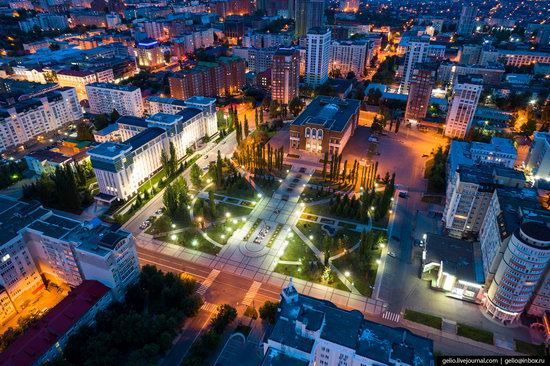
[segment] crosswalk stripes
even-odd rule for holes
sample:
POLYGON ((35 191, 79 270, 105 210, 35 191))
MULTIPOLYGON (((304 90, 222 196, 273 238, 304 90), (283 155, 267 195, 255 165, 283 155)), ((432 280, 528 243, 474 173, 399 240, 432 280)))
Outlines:
POLYGON ((247 305, 245 306, 250 306, 262 284, 261 282, 255 281, 253 283, 247 292, 242 302, 242 304, 247 305))
POLYGON ((383 313, 382 317, 385 319, 395 322, 399 322, 400 318, 401 315, 399 314, 387 311, 383 313))
POLYGON ((203 296, 211 285, 215 280, 221 271, 213 269, 202 283, 198 289, 197 292, 199 295, 203 296))
POLYGON ((201 310, 204 310, 208 312, 215 312, 218 306, 219 305, 215 304, 206 302, 202 305, 201 310))

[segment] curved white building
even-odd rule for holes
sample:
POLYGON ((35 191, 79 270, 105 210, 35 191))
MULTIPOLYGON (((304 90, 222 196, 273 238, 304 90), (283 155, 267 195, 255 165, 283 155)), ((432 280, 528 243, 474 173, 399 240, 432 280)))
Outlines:
POLYGON ((529 221, 521 224, 519 228, 512 236, 505 250, 493 280, 488 290, 484 306, 490 315, 504 323, 509 323, 518 319, 521 313, 525 310, 545 272, 546 267, 550 260, 550 228, 544 223, 529 221))

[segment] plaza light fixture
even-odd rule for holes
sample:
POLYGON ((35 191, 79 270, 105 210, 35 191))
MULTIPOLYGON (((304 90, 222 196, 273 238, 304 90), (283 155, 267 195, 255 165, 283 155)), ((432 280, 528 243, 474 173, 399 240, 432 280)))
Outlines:
POLYGON ((391 208, 389 211, 389 214, 393 213, 392 212, 391 208))
POLYGON ((227 232, 231 232, 232 230, 232 228, 231 227, 227 227, 226 230, 227 232))
POLYGON ((233 219, 232 222, 233 224, 237 224, 238 222, 238 220, 237 219, 233 219))
POLYGON ((193 247, 194 246, 197 246, 198 244, 198 242, 195 238, 192 242, 193 247))
POLYGON ((305 207, 305 203, 303 202, 299 205, 301 205, 301 207, 305 207))
POLYGON ((281 179, 279 179, 279 183, 282 183, 283 180, 281 179))
POLYGON ((226 219, 227 218, 231 217, 231 213, 230 212, 226 212, 225 215, 226 219))
POLYGON ((374 211, 372 210, 375 210, 375 208, 376 207, 372 206, 371 205, 370 210, 374 211))
POLYGON ((376 259, 376 264, 379 265, 380 265, 381 261, 380 259, 376 259))
POLYGON ((171 236, 171 240, 175 241, 177 239, 177 235, 173 234, 171 236))
POLYGON ((246 220, 246 217, 242 217, 242 221, 245 222, 246 222, 247 218, 246 220))
POLYGON ((291 231, 288 235, 288 237, 292 238, 293 237, 293 233, 291 231))
POLYGON ((176 225, 174 224, 171 225, 172 228, 176 228, 176 225))
POLYGON ((225 238, 225 234, 221 234, 221 239, 224 239, 225 238))
POLYGON ((425 241, 427 238, 427 234, 425 234, 427 233, 423 234, 423 236, 422 236, 425 241))
POLYGON ((313 234, 312 236, 311 234, 309 237, 310 240, 313 240, 314 238, 313 234))
POLYGON ((349 271, 345 271, 344 275, 346 276, 344 277, 350 277, 351 273, 349 271))
POLYGON ((289 169, 288 170, 287 168, 286 173, 289 173, 289 169))
POLYGON ((262 198, 262 194, 260 193, 259 192, 257 196, 259 197, 257 198, 262 198))

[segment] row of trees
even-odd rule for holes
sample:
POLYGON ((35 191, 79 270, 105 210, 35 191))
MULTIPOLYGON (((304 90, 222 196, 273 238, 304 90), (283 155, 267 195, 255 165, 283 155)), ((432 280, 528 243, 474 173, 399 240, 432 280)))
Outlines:
POLYGON ((322 175, 323 180, 342 184, 355 186, 359 183, 361 187, 369 188, 374 185, 376 175, 378 166, 378 162, 373 163, 375 164, 362 165, 356 160, 354 160, 352 165, 348 167, 348 160, 345 160, 342 168, 342 154, 333 155, 329 163, 328 151, 324 153, 322 175))
POLYGON ((26 200, 34 199, 40 201, 44 206, 57 208, 78 213, 84 207, 91 203, 92 199, 89 189, 85 186, 88 179, 94 176, 90 166, 89 170, 84 164, 73 163, 57 167, 53 174, 43 173, 37 181, 23 187, 23 198, 26 200))
POLYGON ((446 175, 446 171, 447 151, 444 151, 440 145, 436 151, 433 158, 433 163, 430 169, 427 169, 426 173, 426 177, 428 180, 428 190, 434 192, 439 192, 441 193, 445 191, 446 175))
POLYGON ((274 169, 279 170, 283 169, 284 150, 282 145, 279 149, 272 148, 270 144, 266 144, 262 142, 249 141, 248 143, 242 144, 234 154, 234 158, 240 165, 244 165, 248 169, 257 168, 262 170, 266 169, 270 171, 274 169))
POLYGON ((196 315, 203 301, 195 292, 196 282, 188 277, 183 278, 171 273, 164 273, 152 266, 147 265, 142 268, 139 282, 128 287, 124 303, 113 303, 107 310, 99 312, 96 317, 96 324, 92 326, 85 325, 70 337, 61 358, 52 363, 62 365, 84 365, 88 366, 103 365, 147 365, 157 363, 159 357, 170 349, 178 327, 184 318, 196 315))
POLYGON ((168 154, 164 149, 161 153, 161 165, 165 171, 165 175, 167 178, 171 178, 177 173, 178 169, 177 163, 178 161, 174 144, 173 142, 170 142, 169 146, 169 150, 168 154))

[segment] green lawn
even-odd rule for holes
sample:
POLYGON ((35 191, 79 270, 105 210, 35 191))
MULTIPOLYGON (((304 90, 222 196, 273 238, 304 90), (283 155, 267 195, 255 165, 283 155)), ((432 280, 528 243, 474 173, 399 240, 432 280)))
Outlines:
POLYGON ((256 192, 249 183, 245 180, 245 187, 242 189, 219 189, 213 186, 207 189, 209 191, 213 191, 217 194, 225 196, 233 197, 250 200, 254 200, 258 198, 256 192))
POLYGON ((321 204, 309 206, 305 207, 304 212, 305 213, 313 214, 317 215, 330 217, 331 216, 329 203, 323 203, 325 204, 321 204))
POLYGON ((493 333, 461 323, 457 323, 457 335, 469 338, 476 341, 481 342, 492 345, 494 344, 494 340, 493 333))
POLYGON ((235 230, 239 229, 244 225, 245 221, 234 219, 230 219, 222 222, 217 222, 214 224, 205 228, 203 232, 207 233, 210 238, 223 245, 225 245, 235 230))
POLYGON ((442 326, 442 318, 428 314, 415 311, 408 309, 405 310, 404 318, 411 321, 429 326, 433 328, 441 330, 442 326))
POLYGON ((341 257, 331 262, 343 273, 349 272, 349 279, 360 293, 365 296, 371 296, 375 282, 377 270, 378 266, 375 261, 380 258, 380 250, 372 251, 369 259, 365 259, 361 258, 358 249, 341 257))
POLYGON ((529 343, 516 339, 515 338, 516 350, 517 352, 522 353, 527 355, 538 356, 545 356, 545 348, 544 344, 537 345, 529 343))
POLYGON ((175 234, 176 236, 174 240, 171 235, 169 236, 160 237, 157 239, 167 242, 179 245, 187 248, 192 249, 213 255, 219 254, 218 253, 222 249, 214 245, 204 238, 202 234, 195 229, 191 229, 188 231, 186 231, 175 234))
POLYGON ((302 260, 302 265, 296 265, 278 264, 275 269, 275 272, 313 282, 319 283, 339 289, 349 291, 347 288, 336 276, 329 282, 324 281, 322 277, 325 269, 324 265, 319 262, 318 261, 315 255, 296 233, 292 232, 286 237, 289 243, 280 259, 284 261, 293 261, 302 260))
POLYGON ((260 178, 258 178, 254 177, 253 179, 256 185, 260 187, 265 197, 271 197, 273 194, 279 187, 281 183, 279 181, 280 178, 276 177, 275 176, 273 181, 267 181, 260 178))
MULTIPOLYGON (((330 249, 331 255, 335 255, 345 249, 348 249, 355 245, 360 238, 360 233, 356 231, 350 230, 344 227, 340 227, 337 231, 334 237, 334 246, 330 249)), ((310 239, 319 250, 323 251, 323 238, 327 236, 327 233, 322 228, 322 224, 299 220, 296 225, 299 230, 308 237, 312 236, 314 239, 310 239)))

